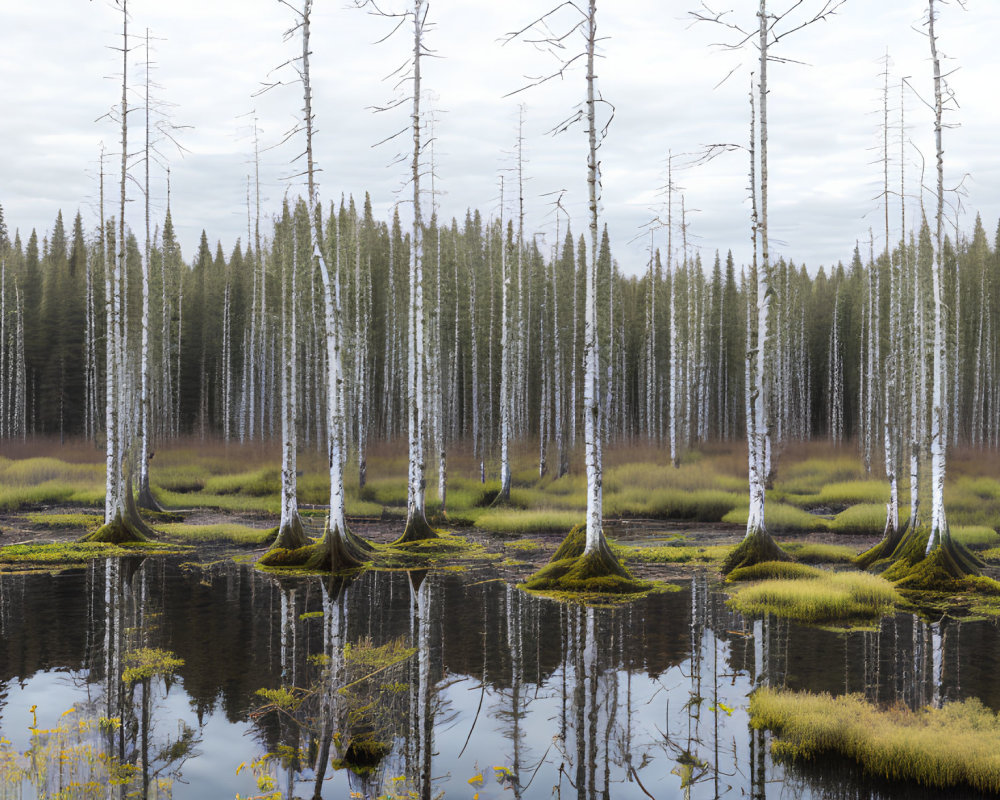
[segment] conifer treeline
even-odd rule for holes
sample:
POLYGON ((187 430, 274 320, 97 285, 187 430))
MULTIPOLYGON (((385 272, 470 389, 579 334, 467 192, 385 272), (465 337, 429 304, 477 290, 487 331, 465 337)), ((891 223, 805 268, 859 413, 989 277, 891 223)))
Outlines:
MULTIPOLYGON (((258 243, 213 251, 204 232, 191 264, 183 261, 168 210, 151 253, 152 426, 157 440, 187 434, 252 441, 280 437, 281 302, 297 303, 299 439, 322 449, 326 443, 322 286, 310 252, 305 203, 284 208, 258 243), (295 296, 291 297, 290 269, 296 269, 295 296)), ((484 219, 477 210, 444 226, 432 217, 424 238, 428 316, 429 436, 435 443, 465 441, 489 459, 498 435, 501 356, 501 248, 506 247, 515 297, 511 311, 512 434, 540 440, 540 458, 551 470, 565 471, 569 449, 581 434, 584 245, 567 230, 552 249, 541 250, 536 240, 518 242, 514 224, 484 219)), ((931 239, 926 223, 886 256, 856 245, 849 264, 811 274, 784 259, 774 265, 772 434, 776 442, 805 438, 858 439, 867 462, 879 460, 885 406, 907 406, 917 381, 930 379, 915 342, 929 334, 931 239), (906 353, 895 395, 887 397, 884 372, 889 353, 906 353)), ((717 253, 709 266, 696 254, 653 255, 640 277, 622 274, 604 232, 598 285, 605 437, 669 442, 671 406, 678 447, 744 437, 747 285, 747 270, 717 253)), ((98 438, 103 428, 105 259, 99 231, 85 232, 79 213, 68 232, 60 211, 48 236, 10 239, 0 210, 0 438, 37 434, 98 438)), ((345 361, 348 439, 363 454, 365 442, 404 436, 409 238, 396 215, 388 221, 374 219, 369 201, 357 209, 353 198, 327 210, 325 247, 340 277, 347 331, 345 361)), ((973 232, 944 242, 945 304, 948 309, 949 441, 1000 447, 1000 228, 992 249, 978 217, 973 232)), ((129 357, 138 360, 141 248, 129 236, 127 277, 129 357)), ((115 223, 108 220, 103 247, 115 251, 115 223)))

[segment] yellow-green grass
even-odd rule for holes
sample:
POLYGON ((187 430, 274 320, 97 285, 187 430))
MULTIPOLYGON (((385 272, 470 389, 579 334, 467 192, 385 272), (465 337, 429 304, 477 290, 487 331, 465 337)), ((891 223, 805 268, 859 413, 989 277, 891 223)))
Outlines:
POLYGON ((728 492, 746 491, 746 478, 720 472, 716 469, 711 459, 702 459, 676 468, 669 464, 637 461, 610 468, 604 473, 604 489, 607 494, 612 494, 627 488, 651 490, 657 490, 667 487, 688 491, 717 490, 728 492))
POLYGON ((860 503, 870 503, 881 504, 883 508, 889 499, 889 486, 885 480, 852 480, 850 481, 840 481, 822 485, 817 492, 802 494, 779 490, 775 494, 786 502, 803 507, 854 505, 860 503))
POLYGON ((203 492, 177 493, 164 490, 159 490, 156 495, 165 507, 177 509, 209 508, 227 511, 246 511, 278 514, 280 510, 280 500, 277 495, 264 497, 251 497, 240 495, 220 495, 203 492))
MULTIPOLYGON (((208 476, 204 483, 203 492, 210 494, 240 494, 258 497, 279 493, 281 486, 280 471, 277 465, 244 472, 208 476)), ((304 476, 298 480, 301 482, 304 476)))
POLYGON ((578 512, 557 510, 491 509, 479 515, 474 527, 493 532, 515 534, 568 531, 581 522, 584 515, 582 511, 578 512))
POLYGON ((103 524, 104 518, 102 514, 72 513, 50 513, 36 512, 23 515, 25 520, 34 527, 49 529, 91 529, 96 528, 103 524))
POLYGON ((398 507, 407 506, 407 484, 405 478, 381 478, 368 480, 365 487, 359 491, 359 495, 362 500, 377 503, 383 506, 398 507))
MULTIPOLYGON (((797 507, 781 503, 767 502, 765 508, 765 526, 769 532, 811 532, 828 530, 828 520, 809 513, 797 507)), ((725 514, 722 518, 723 522, 746 525, 749 513, 748 506, 741 506, 725 514)))
MULTIPOLYGON (((796 462, 791 458, 782 458, 780 464, 775 488, 787 494, 812 495, 819 494, 823 488, 832 484, 856 481, 865 482, 865 476, 863 464, 857 456, 836 455, 832 453, 830 458, 808 457, 796 462)), ((815 450, 821 448, 809 448, 815 450)))
POLYGON ((16 460, 0 457, 0 509, 11 511, 36 504, 72 503, 83 505, 98 505, 104 501, 104 464, 72 463, 49 457, 36 457, 16 460))
POLYGON ((818 570, 817 576, 788 580, 767 580, 749 585, 737 591, 729 601, 734 608, 747 615, 772 614, 808 622, 846 621, 876 617, 889 613, 902 598, 891 583, 881 577, 865 573, 849 572, 830 573, 818 570))
POLYGON ((829 522, 828 528, 833 532, 846 535, 878 535, 884 532, 887 512, 885 504, 869 503, 861 503, 850 507, 836 515, 834 519, 829 522))
POLYGON ((824 563, 829 564, 852 564, 857 554, 856 548, 850 546, 805 542, 780 542, 781 547, 798 562, 810 564, 824 563))
POLYGON ((742 582, 772 580, 787 581, 801 579, 822 579, 826 573, 819 568, 799 563, 784 561, 766 561, 732 570, 726 577, 727 582, 742 582))
POLYGON ((866 701, 859 695, 834 696, 765 688, 755 692, 750 699, 751 724, 756 728, 771 730, 777 735, 771 747, 775 756, 792 759, 814 760, 824 755, 838 754, 856 762, 870 774, 894 781, 911 781, 940 789, 968 786, 981 792, 1000 793, 1000 719, 977 699, 948 703, 938 709, 929 707, 914 711, 901 707, 882 709, 866 701))
POLYGON ((0 547, 0 565, 17 568, 29 568, 35 566, 47 567, 85 563, 96 558, 119 557, 151 553, 164 554, 182 551, 178 547, 162 543, 150 542, 128 543, 122 544, 61 542, 53 544, 22 544, 0 547))
POLYGON ((714 522, 723 520, 726 515, 734 511, 744 499, 741 495, 721 490, 688 490, 673 488, 647 489, 640 487, 631 487, 604 496, 604 513, 610 516, 638 516, 665 519, 678 519, 714 522))
POLYGON ((183 523, 169 523, 156 526, 158 530, 168 536, 189 541, 201 542, 208 541, 224 541, 244 545, 260 546, 269 543, 275 536, 275 529, 263 529, 230 523, 203 525, 191 525, 183 523))
POLYGON ((1000 546, 1000 535, 994 529, 984 526, 951 525, 950 530, 952 537, 970 549, 984 549, 1000 546))
POLYGON ((628 562, 637 562, 649 564, 686 563, 696 562, 709 564, 722 561, 732 548, 727 545, 689 546, 665 546, 623 545, 614 547, 614 551, 628 562))

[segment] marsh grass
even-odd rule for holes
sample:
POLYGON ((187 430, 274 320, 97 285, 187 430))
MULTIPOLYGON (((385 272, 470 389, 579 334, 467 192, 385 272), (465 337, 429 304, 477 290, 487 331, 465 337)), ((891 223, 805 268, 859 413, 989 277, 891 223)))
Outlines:
POLYGON ((103 524, 104 520, 103 514, 72 513, 51 513, 35 512, 23 515, 32 527, 55 530, 76 529, 93 530, 103 524))
POLYGON ((261 546, 269 543, 275 537, 275 529, 261 529, 237 524, 229 523, 206 525, 191 525, 182 523, 159 524, 158 529, 168 536, 184 541, 199 542, 229 542, 242 545, 261 546))
POLYGON ((856 549, 850 546, 805 542, 780 542, 781 547, 798 562, 808 564, 852 564, 856 556, 856 549))
MULTIPOLYGON (((805 532, 826 531, 829 526, 829 521, 794 506, 782 503, 768 502, 765 508, 765 526, 769 532, 805 532)), ((722 518, 722 522, 746 525, 750 509, 745 504, 725 514, 722 518)))
POLYGON ((625 560, 649 564, 666 564, 670 563, 679 564, 695 562, 708 564, 721 563, 732 549, 729 545, 694 546, 686 545, 671 546, 667 545, 623 545, 614 548, 625 560))
POLYGON ((799 563, 784 561, 767 561, 732 570, 726 577, 727 582, 739 582, 773 580, 820 579, 826 574, 819 568, 799 563))
POLYGON ((93 542, 84 543, 76 542, 71 543, 60 542, 53 544, 40 543, 11 545, 0 548, 0 565, 17 569, 40 567, 46 568, 79 565, 97 558, 120 557, 143 555, 165 555, 184 552, 185 548, 163 543, 151 542, 127 543, 116 545, 93 542))
POLYGON ((568 530, 581 522, 584 512, 553 510, 491 509, 478 516, 474 526, 481 530, 507 534, 519 534, 542 532, 555 532, 568 530))
MULTIPOLYGON (((828 524, 828 529, 836 533, 846 535, 879 535, 884 532, 886 521, 886 508, 885 504, 863 503, 852 506, 837 514, 828 524)), ((906 519, 901 516, 900 525, 905 524, 906 519)))
POLYGON ((994 529, 984 526, 950 525, 951 534, 955 539, 968 548, 973 549, 984 549, 1000 546, 1000 535, 994 529))
POLYGON ((857 695, 834 696, 765 688, 755 692, 750 698, 750 717, 753 728, 772 730, 776 735, 771 751, 779 758, 814 760, 826 754, 835 753, 855 761, 871 774, 895 781, 910 781, 942 789, 967 785, 981 792, 1000 792, 1000 719, 977 699, 948 703, 939 709, 927 707, 914 711, 899 707, 880 709, 857 695))
POLYGON ((847 621, 879 617, 889 612, 904 599, 886 579, 866 573, 846 572, 832 573, 816 569, 816 575, 792 580, 767 580, 749 585, 737 591, 729 601, 734 608, 746 615, 772 614, 807 622, 847 621))

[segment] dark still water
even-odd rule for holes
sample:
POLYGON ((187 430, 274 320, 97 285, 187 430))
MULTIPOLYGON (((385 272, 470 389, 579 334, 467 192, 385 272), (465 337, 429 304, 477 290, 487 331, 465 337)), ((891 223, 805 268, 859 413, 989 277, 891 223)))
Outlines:
POLYGON ((748 729, 747 694, 762 683, 836 693, 861 692, 883 703, 922 704, 972 695, 1000 708, 1000 636, 994 623, 946 621, 932 625, 907 615, 883 620, 878 630, 837 633, 771 620, 747 620, 729 610, 706 576, 696 576, 676 591, 617 609, 589 609, 540 600, 515 590, 491 573, 369 573, 348 582, 276 578, 226 560, 204 567, 169 558, 102 562, 56 575, 0 575, 0 733, 0 797, 37 797, 39 783, 52 792, 72 785, 76 795, 231 799, 281 791, 284 798, 471 797, 646 798, 890 798, 937 797, 938 793, 869 781, 846 763, 796 768, 771 761, 769 736, 748 729), (166 655, 184 660, 171 675, 166 655), (266 698, 256 692, 297 686, 266 698), (116 777, 127 784, 121 790, 106 787, 116 777))

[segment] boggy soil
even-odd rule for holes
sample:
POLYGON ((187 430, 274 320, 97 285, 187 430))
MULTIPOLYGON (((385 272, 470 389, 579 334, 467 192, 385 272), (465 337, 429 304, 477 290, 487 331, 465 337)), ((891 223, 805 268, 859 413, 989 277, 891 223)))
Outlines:
MULTIPOLYGON (((744 534, 744 526, 721 523, 610 518, 605 520, 605 533, 615 542, 622 545, 671 544, 697 547, 736 545, 744 534)), ((564 538, 565 533, 537 533, 522 537, 507 537, 485 532, 472 527, 447 527, 447 531, 461 536, 497 554, 510 578, 522 579, 546 562, 564 538), (528 538, 540 546, 531 549, 507 546, 528 538)), ((33 522, 27 517, 29 513, 69 514, 99 514, 99 510, 87 507, 59 506, 40 506, 27 511, 0 513, 0 545, 57 543, 75 541, 85 532, 82 528, 55 528, 33 522)), ((275 517, 266 513, 196 509, 182 512, 183 523, 200 526, 233 523, 265 530, 276 525, 275 517)), ((395 541, 402 532, 405 520, 394 518, 349 518, 349 524, 355 533, 376 544, 385 544, 395 541)), ((669 580, 683 577, 695 569, 710 568, 703 562, 673 563, 652 563, 630 560, 629 567, 635 577, 669 580)), ((875 544, 880 537, 839 535, 825 530, 807 534, 777 534, 778 541, 789 541, 849 545, 861 552, 875 544)), ((318 520, 311 519, 307 525, 313 535, 319 535, 318 520)), ((247 554, 248 548, 228 544, 233 549, 247 554)), ((214 549, 223 543, 200 543, 214 549)), ((153 514, 149 521, 155 531, 157 521, 153 514)), ((252 548, 262 554, 267 548, 252 548)))

